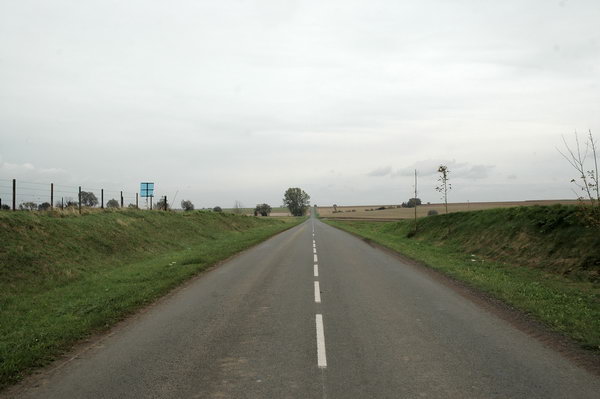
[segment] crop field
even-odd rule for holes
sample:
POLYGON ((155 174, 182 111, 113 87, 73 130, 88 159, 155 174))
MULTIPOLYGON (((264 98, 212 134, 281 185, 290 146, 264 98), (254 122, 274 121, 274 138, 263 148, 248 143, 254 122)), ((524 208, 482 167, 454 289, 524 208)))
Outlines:
MULTIPOLYGON (((333 207, 318 207, 319 216, 328 218, 349 219, 396 220, 414 218, 414 208, 403 208, 398 205, 371 205, 369 206, 338 206, 335 213, 333 207)), ((576 200, 532 200, 528 201, 492 202, 448 203, 448 213, 454 212, 469 211, 520 206, 547 205, 561 204, 566 205, 575 205, 579 202, 576 200)), ((445 213, 445 207, 443 203, 437 203, 433 204, 425 204, 417 207, 417 217, 427 216, 429 210, 434 210, 441 214, 445 213)))

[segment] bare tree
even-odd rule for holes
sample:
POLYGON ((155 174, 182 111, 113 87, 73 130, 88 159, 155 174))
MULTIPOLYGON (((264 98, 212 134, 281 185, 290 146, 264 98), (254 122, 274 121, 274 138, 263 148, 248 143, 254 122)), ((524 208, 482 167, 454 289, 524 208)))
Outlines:
POLYGON ((593 206, 600 201, 600 189, 598 183, 598 163, 597 144, 590 130, 585 143, 585 148, 582 149, 577 132, 575 135, 575 148, 570 147, 563 135, 563 141, 566 152, 558 150, 563 157, 575 168, 579 175, 578 179, 572 179, 571 182, 575 184, 584 193, 583 197, 576 192, 575 193, 580 200, 588 199, 593 206), (588 157, 594 165, 591 169, 587 169, 588 157))
POLYGON ((236 200, 235 201, 233 209, 233 213, 237 214, 241 214, 244 212, 243 205, 240 201, 236 200))
POLYGON ((579 201, 583 211, 584 217, 593 225, 600 226, 600 190, 599 181, 598 152, 598 143, 594 138, 590 129, 584 145, 581 144, 577 133, 575 133, 575 143, 574 147, 570 146, 563 135, 563 140, 565 151, 558 150, 560 153, 578 173, 578 178, 574 178, 570 181, 578 188, 580 192, 573 190, 579 201))
POLYGON ((447 199, 448 191, 452 189, 451 185, 449 182, 449 175, 450 171, 447 166, 441 165, 437 168, 440 175, 438 178, 439 185, 434 189, 442 194, 442 200, 444 201, 446 214, 448 213, 448 204, 447 199))

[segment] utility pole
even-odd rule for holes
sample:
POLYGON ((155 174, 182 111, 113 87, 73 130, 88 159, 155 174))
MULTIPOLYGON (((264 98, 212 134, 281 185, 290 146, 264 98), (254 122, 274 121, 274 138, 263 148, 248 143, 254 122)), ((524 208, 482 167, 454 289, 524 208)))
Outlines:
POLYGON ((414 193, 415 203, 414 210, 415 230, 415 234, 417 230, 417 198, 418 193, 417 186, 417 171, 415 168, 414 179, 415 177, 414 183, 414 187, 415 191, 414 193))
POLYGON ((13 179, 12 183, 12 210, 15 211, 16 211, 16 179, 13 179))

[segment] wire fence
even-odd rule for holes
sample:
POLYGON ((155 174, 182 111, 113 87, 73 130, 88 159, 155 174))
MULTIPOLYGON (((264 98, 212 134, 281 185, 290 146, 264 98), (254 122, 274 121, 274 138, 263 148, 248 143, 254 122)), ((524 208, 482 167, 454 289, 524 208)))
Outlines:
POLYGON ((85 186, 78 186, 50 183, 44 183, 12 179, 6 179, 0 178, 0 210, 43 210, 76 208, 80 211, 86 208, 124 208, 169 210, 170 206, 167 201, 167 196, 141 197, 137 191, 109 189, 85 186))

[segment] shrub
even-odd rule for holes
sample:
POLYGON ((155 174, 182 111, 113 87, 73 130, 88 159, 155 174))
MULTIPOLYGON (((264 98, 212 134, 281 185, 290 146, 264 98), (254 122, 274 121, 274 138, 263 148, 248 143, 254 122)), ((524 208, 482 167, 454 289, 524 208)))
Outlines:
POLYGON ((109 208, 119 208, 120 206, 119 202, 115 199, 111 199, 106 203, 106 207, 109 208))
POLYGON ((213 209, 214 212, 222 212, 222 208, 218 206, 215 206, 213 209))
POLYGON ((433 209, 432 209, 427 212, 427 216, 431 216, 438 215, 438 211, 433 209))
POLYGON ((46 211, 50 209, 51 208, 51 204, 47 202, 44 202, 38 206, 38 210, 42 211, 46 211))
POLYGON ((271 213, 272 209, 268 204, 262 203, 264 204, 258 204, 255 208, 254 213, 256 217, 259 213, 262 216, 267 216, 271 213))
POLYGON ((25 202, 20 204, 19 205, 19 209, 22 210, 28 210, 30 211, 37 210, 38 206, 35 202, 25 202))

